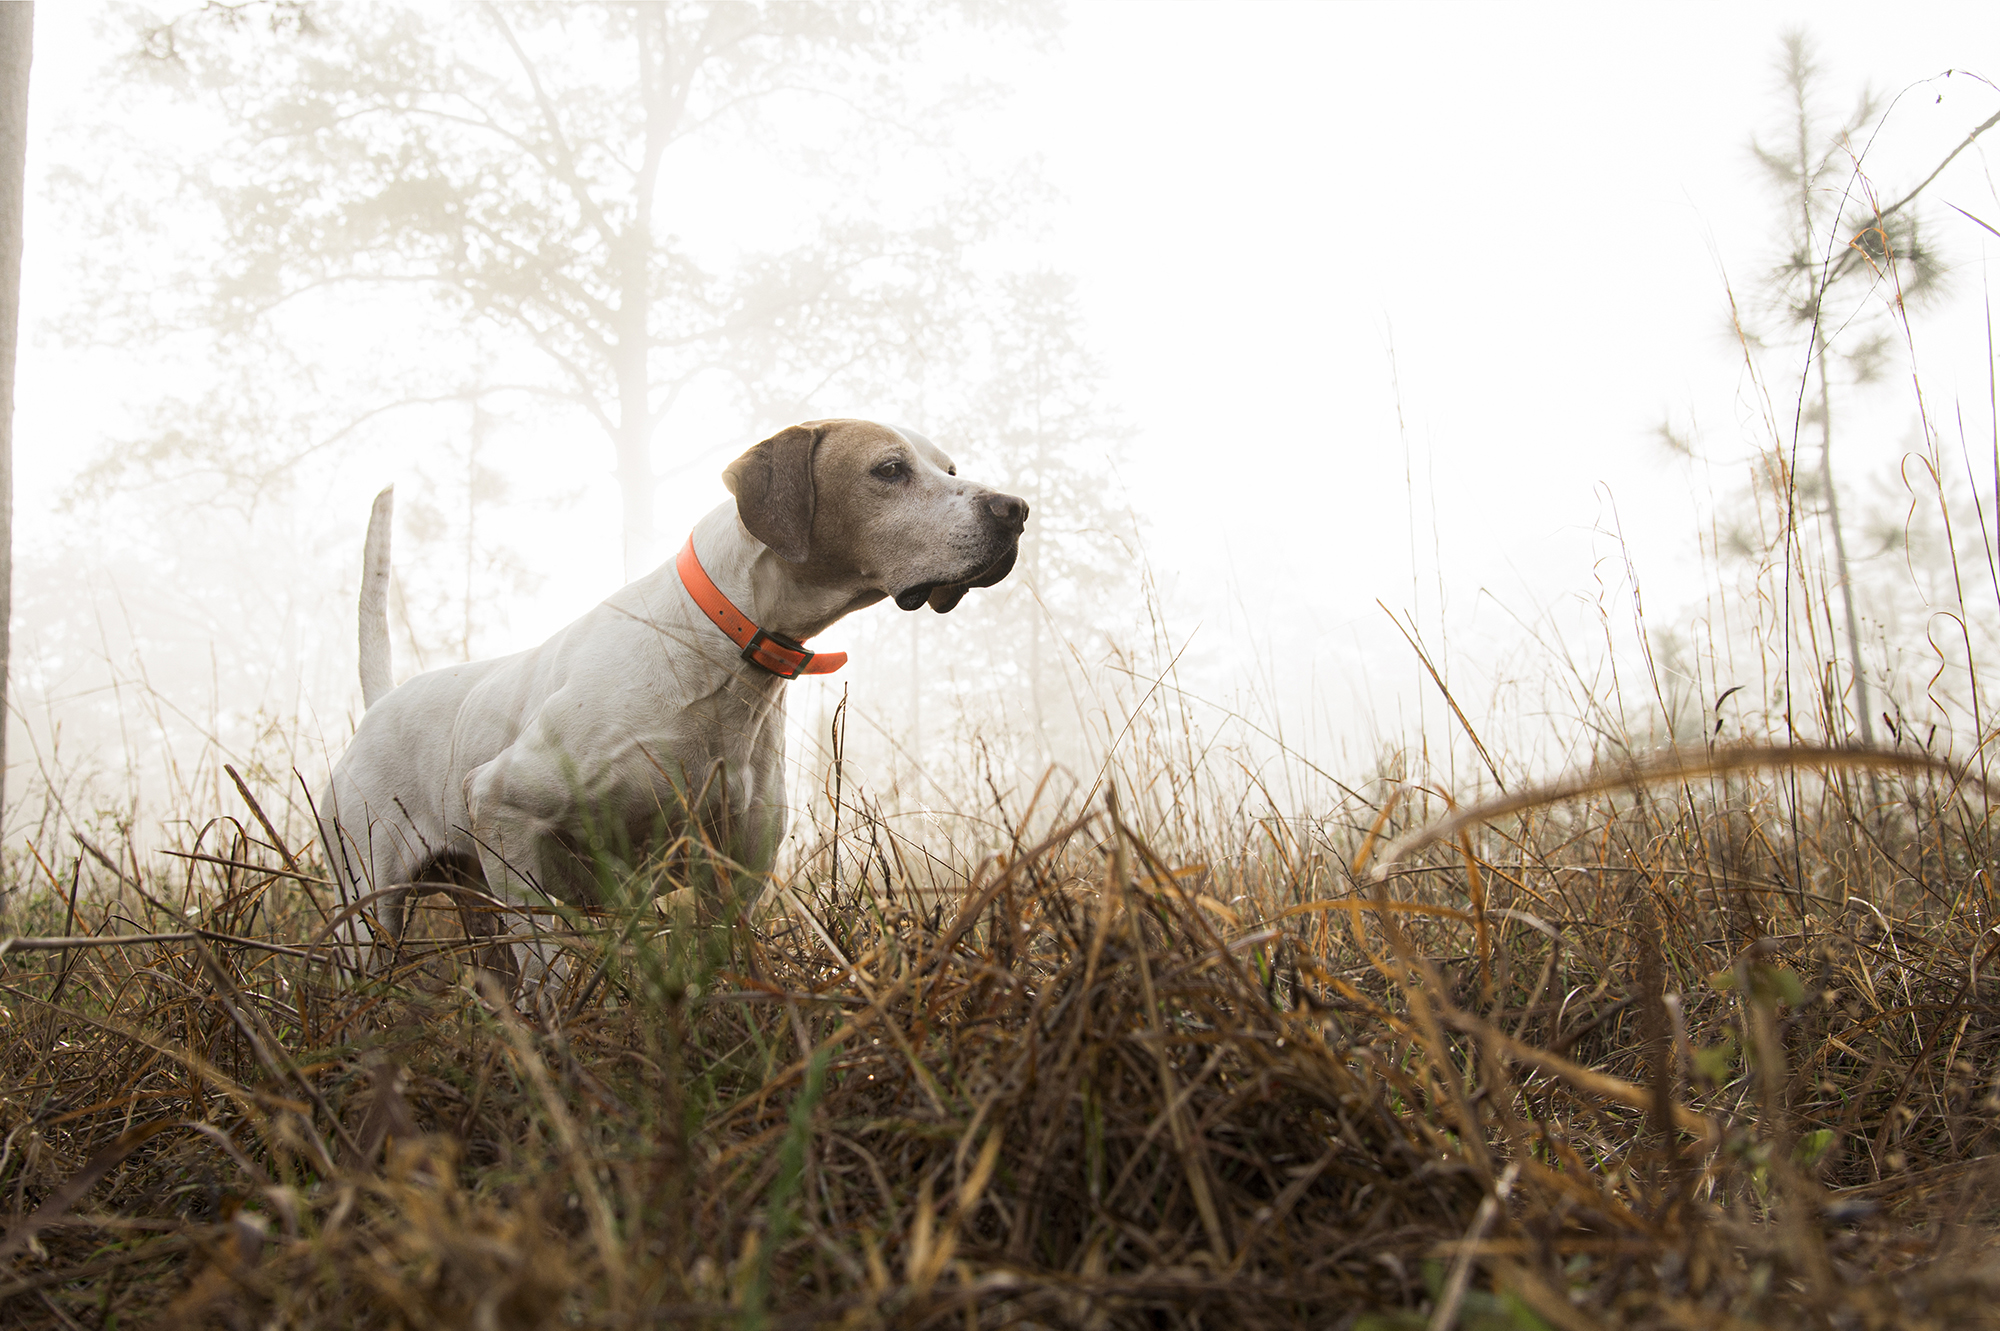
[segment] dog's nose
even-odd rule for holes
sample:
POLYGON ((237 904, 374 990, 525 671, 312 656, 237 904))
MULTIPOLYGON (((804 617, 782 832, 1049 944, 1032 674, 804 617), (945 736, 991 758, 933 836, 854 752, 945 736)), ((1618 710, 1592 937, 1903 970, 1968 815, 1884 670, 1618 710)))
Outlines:
POLYGON ((989 512, 1004 525, 1010 526, 1018 532, 1024 528, 1029 507, 1025 501, 1015 496, 995 493, 989 496, 985 502, 989 512))

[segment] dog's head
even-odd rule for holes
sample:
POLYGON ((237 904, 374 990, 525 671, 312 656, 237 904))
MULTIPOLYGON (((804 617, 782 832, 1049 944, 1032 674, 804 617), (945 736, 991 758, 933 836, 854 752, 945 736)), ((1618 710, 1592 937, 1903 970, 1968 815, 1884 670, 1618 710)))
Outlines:
POLYGON ((921 435, 862 420, 826 420, 792 426, 759 443, 729 465, 723 474, 745 529, 810 579, 831 584, 856 583, 862 591, 890 597, 906 612, 927 603, 938 613, 950 612, 969 589, 997 584, 1013 568, 1029 508, 1023 500, 962 479, 949 457, 921 435))

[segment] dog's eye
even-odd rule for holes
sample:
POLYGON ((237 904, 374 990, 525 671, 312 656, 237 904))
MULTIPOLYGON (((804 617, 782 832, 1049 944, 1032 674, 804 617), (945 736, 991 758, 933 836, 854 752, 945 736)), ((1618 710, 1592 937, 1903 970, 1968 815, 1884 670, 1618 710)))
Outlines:
POLYGON ((873 469, 873 474, 885 480, 893 480, 898 479, 905 475, 907 470, 905 464, 899 460, 890 460, 880 464, 873 469))

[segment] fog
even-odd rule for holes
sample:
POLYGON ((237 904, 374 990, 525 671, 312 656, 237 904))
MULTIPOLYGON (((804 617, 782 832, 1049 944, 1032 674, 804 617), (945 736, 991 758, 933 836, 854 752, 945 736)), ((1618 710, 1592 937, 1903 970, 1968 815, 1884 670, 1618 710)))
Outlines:
MULTIPOLYGON (((397 485, 397 673, 532 646, 676 547, 695 519, 727 498, 718 473, 736 453, 799 418, 860 415, 925 430, 972 476, 1033 491, 1043 562, 942 616, 876 605, 828 631, 850 670, 793 686, 794 760, 809 783, 844 693, 857 781, 922 802, 960 799, 983 763, 1017 791, 1052 763, 1083 778, 1131 700, 1171 687, 1204 737, 1257 767, 1282 751, 1357 786, 1414 748, 1467 788, 1481 781, 1439 682, 1512 769, 1548 770, 1604 752, 1610 713, 1658 743, 1722 723, 1714 695, 1742 684, 1762 714, 1790 707, 1754 621, 1772 559, 1732 533, 1757 529, 1754 476, 1772 448, 1819 468, 1808 333, 1787 331, 1770 283, 1797 215, 1750 147, 1786 151, 1796 116, 1776 67, 1784 32, 1807 30, 1817 55, 1815 118, 1836 123, 1872 88, 1881 100, 1821 194, 1912 204, 1942 277, 1899 318, 1893 273, 1829 298, 1824 332, 1841 360, 1834 462, 1876 712, 1936 725, 1961 757, 1983 733, 1954 680, 1995 630, 1990 532, 1999 462, 1986 268, 2000 222, 1990 135, 1927 176, 2000 107, 1991 6, 1927 5, 1884 24, 1874 7, 1066 6, 975 25, 937 10, 904 47, 838 64, 804 38, 759 96, 667 150, 654 196, 659 350, 640 465, 570 391, 612 382, 493 303, 467 314, 467 264, 326 224, 313 235, 363 257, 369 281, 303 252, 257 267, 230 248, 297 201, 248 202, 287 149, 245 129, 256 69, 326 69, 343 28, 426 30, 506 69, 481 7, 246 6, 233 30, 213 13, 73 4, 38 8, 16 456, 16 580, 5 835, 10 848, 109 823, 135 831, 233 808, 224 761, 287 801, 318 781, 359 715, 353 607, 370 496, 397 485), (730 314, 727 339, 675 342, 677 322, 730 314), (620 466, 658 478, 637 517, 620 466), (451 262, 456 297, 417 270, 451 262), (186 64, 157 46, 172 21, 186 64)), ((506 5, 552 85, 582 89, 614 39, 506 5)), ((581 95, 563 114, 621 124, 609 59, 602 106, 581 95)), ((413 143, 373 129, 378 175, 413 143)), ((1828 653, 1845 651, 1838 609, 1818 608, 1828 653)), ((1801 549, 1824 562, 1828 529, 1812 519, 1801 549)), ((356 81, 384 87, 409 71, 363 68, 356 81)), ((535 104, 524 82, 489 95, 535 104)))

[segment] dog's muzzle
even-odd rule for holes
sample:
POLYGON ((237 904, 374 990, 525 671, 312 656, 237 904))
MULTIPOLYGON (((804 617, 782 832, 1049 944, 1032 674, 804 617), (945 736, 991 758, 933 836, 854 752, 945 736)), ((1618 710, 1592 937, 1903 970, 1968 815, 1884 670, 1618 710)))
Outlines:
POLYGON ((895 603, 903 611, 913 611, 927 602, 936 613, 949 613, 970 589, 994 586, 1010 573, 1018 557, 1019 543, 1029 511, 1028 503, 1015 496, 995 493, 987 496, 981 503, 995 530, 994 535, 1005 542, 1004 548, 985 566, 968 576, 950 580, 915 584, 896 594, 895 603))

